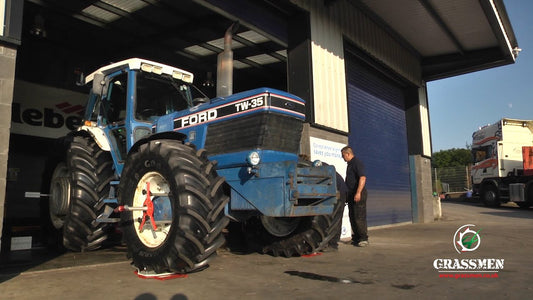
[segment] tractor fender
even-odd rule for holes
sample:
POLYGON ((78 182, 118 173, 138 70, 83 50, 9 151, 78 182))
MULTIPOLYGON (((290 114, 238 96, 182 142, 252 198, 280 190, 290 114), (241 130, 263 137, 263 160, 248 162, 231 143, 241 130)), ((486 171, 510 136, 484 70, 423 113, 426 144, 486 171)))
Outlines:
POLYGON ((103 129, 98 127, 93 127, 85 126, 86 125, 79 127, 78 132, 83 131, 84 131, 90 134, 90 136, 94 139, 97 144, 103 151, 108 151, 108 153, 111 149, 111 147, 109 141, 103 129))
POLYGON ((140 139, 133 145, 128 153, 133 153, 137 151, 140 145, 147 143, 150 141, 154 140, 163 139, 169 139, 173 140, 184 141, 187 139, 187 135, 183 134, 184 133, 170 131, 168 132, 163 132, 150 135, 147 136, 140 139))

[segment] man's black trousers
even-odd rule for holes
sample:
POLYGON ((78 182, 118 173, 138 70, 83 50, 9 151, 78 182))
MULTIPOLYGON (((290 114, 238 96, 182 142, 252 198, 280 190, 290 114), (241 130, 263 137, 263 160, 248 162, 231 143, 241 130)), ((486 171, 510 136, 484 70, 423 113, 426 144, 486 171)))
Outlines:
POLYGON ((367 223, 367 214, 366 209, 367 195, 367 191, 365 187, 361 194, 361 199, 358 203, 354 201, 354 194, 348 195, 348 200, 347 198, 348 205, 350 222, 352 230, 352 241, 355 243, 368 240, 367 223))

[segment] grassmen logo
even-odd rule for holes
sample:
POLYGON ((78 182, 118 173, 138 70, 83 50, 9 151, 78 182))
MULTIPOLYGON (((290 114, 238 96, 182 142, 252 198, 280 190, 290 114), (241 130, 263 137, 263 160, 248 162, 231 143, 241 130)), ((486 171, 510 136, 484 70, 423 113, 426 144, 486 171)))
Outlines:
MULTIPOLYGON (((433 266, 439 273, 439 277, 444 278, 498 278, 498 272, 504 268, 504 259, 496 258, 465 258, 461 259, 457 258, 438 258, 433 261, 433 266)), ((461 254, 465 252, 472 252, 478 249, 481 244, 480 230, 475 230, 475 224, 466 224, 457 229, 453 237, 453 245, 457 253, 461 254)))
POLYGON ((443 259, 435 259, 433 264, 434 268, 440 271, 444 271, 449 270, 454 272, 461 271, 488 271, 493 272, 494 270, 498 270, 503 269, 504 265, 504 260, 502 259, 489 258, 477 259, 454 259, 447 258, 443 259))
POLYGON ((468 224, 460 227, 455 233, 453 239, 453 244, 455 249, 458 253, 475 251, 480 246, 481 242, 481 238, 479 234, 480 230, 476 232, 470 228, 476 227, 472 224, 468 224))

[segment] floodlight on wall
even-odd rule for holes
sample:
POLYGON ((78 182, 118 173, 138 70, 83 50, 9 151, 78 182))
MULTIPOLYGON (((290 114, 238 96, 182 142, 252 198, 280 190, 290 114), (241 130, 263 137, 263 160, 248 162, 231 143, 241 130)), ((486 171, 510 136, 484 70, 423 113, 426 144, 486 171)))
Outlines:
POLYGON ((30 30, 30 34, 34 36, 42 38, 46 38, 47 34, 46 30, 44 25, 45 21, 44 17, 39 13, 34 17, 34 23, 31 29, 30 30))
POLYGON ((74 71, 75 79, 76 77, 76 82, 75 82, 77 86, 84 86, 85 84, 85 76, 83 72, 82 70, 81 72, 81 68, 76 68, 74 71))
POLYGON ((521 48, 517 47, 515 47, 512 51, 514 56, 517 57, 518 55, 522 50, 521 48))
POLYGON ((212 77, 213 73, 211 72, 207 72, 206 79, 202 84, 203 87, 207 87, 210 88, 215 86, 215 84, 212 77))

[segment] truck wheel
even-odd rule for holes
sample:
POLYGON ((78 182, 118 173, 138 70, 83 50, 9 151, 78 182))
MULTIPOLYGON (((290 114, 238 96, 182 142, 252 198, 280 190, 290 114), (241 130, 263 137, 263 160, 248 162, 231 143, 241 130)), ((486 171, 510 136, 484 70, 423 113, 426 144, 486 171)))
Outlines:
POLYGON ((217 250, 225 241, 222 231, 230 220, 224 216, 224 208, 229 200, 223 191, 224 178, 217 175, 214 163, 208 160, 204 150, 196 151, 193 147, 174 140, 154 140, 140 146, 139 150, 130 154, 125 164, 119 189, 120 204, 132 207, 147 207, 146 211, 138 210, 121 212, 121 223, 125 241, 128 247, 128 255, 139 270, 158 273, 167 272, 186 273, 207 268, 209 259, 215 255, 217 250))
POLYGON ((95 220, 99 214, 103 213, 104 206, 103 199, 109 197, 110 183, 115 177, 113 169, 113 163, 109 152, 104 151, 89 137, 75 136, 70 144, 67 153, 67 166, 71 176, 70 181, 70 202, 68 212, 64 220, 63 231, 63 243, 66 248, 75 251, 95 250, 101 247, 103 242, 107 239, 109 230, 112 225, 108 223, 96 223, 95 220))
POLYGON ((481 199, 485 206, 490 207, 496 207, 500 206, 500 204, 497 187, 491 184, 487 185, 482 186, 481 194, 481 199))
MULTIPOLYGON (((319 215, 311 217, 276 218, 262 216, 258 218, 253 218, 246 222, 245 227, 245 232, 251 245, 259 251, 263 253, 268 253, 274 256, 283 256, 288 257, 305 255, 325 249, 330 241, 332 239, 340 235, 343 212, 345 204, 344 198, 337 200, 331 215, 319 215)), ((300 166, 309 166, 312 164, 307 161, 299 161, 300 166)), ((338 184, 336 189, 340 189, 338 184)))

